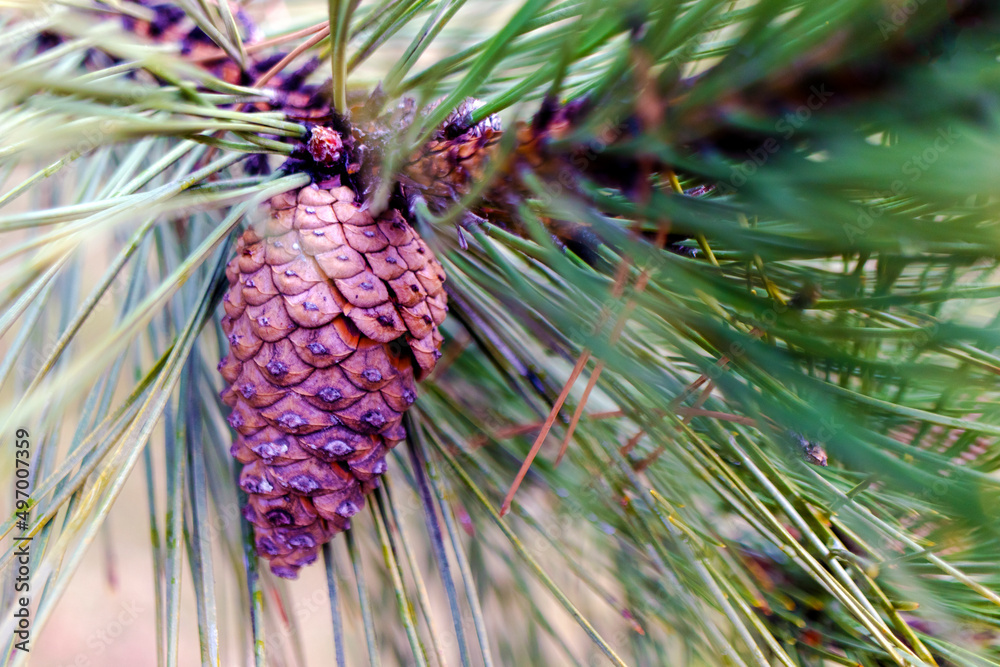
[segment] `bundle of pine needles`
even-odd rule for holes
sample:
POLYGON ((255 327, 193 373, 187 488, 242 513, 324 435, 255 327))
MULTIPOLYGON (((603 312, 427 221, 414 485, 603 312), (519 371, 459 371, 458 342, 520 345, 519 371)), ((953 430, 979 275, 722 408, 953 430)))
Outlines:
POLYGON ((143 483, 148 503, 159 666, 182 664, 181 605, 194 600, 202 664, 303 665, 310 638, 298 630, 313 571, 325 571, 332 640, 321 638, 322 664, 615 665, 1000 665, 1000 383, 1000 205, 994 173, 1000 153, 999 10, 984 0, 791 0, 547 1, 415 0, 250 2, 0 1, 0 375, 4 453, 0 615, 1 665, 22 665, 59 641, 45 627, 133 478, 143 483), (246 228, 264 229, 285 197, 316 184, 347 188, 370 216, 398 215, 442 265, 449 307, 432 373, 412 341, 391 351, 394 373, 428 371, 415 401, 386 440, 384 465, 356 470, 368 502, 298 583, 281 581, 260 564, 244 491, 217 363, 235 345, 222 324, 228 265, 246 228), (32 654, 17 650, 17 544, 30 536, 32 654), (14 438, 19 428, 30 432, 30 499, 15 506, 14 438), (329 130, 346 143, 325 163, 308 141, 329 130))

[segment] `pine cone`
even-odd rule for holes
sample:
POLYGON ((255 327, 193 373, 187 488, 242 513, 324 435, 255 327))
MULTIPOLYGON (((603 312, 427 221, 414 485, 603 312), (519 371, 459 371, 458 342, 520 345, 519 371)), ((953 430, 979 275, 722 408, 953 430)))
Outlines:
POLYGON ((441 206, 468 193, 474 183, 484 178, 487 166, 498 150, 502 132, 499 116, 491 115, 474 125, 471 120, 472 113, 484 103, 469 97, 459 107, 452 111, 430 140, 413 155, 404 170, 406 176, 424 197, 441 206))
MULTIPOLYGON (((239 482, 250 498, 243 515, 254 525, 258 555, 268 558, 274 574, 294 579, 299 568, 315 560, 319 546, 347 527, 386 468, 386 453, 405 437, 401 414, 416 400, 415 379, 432 371, 443 339, 437 329, 447 311, 443 268, 398 209, 389 209, 374 219, 354 190, 336 177, 272 198, 269 219, 261 233, 249 228, 237 243, 237 253, 226 269, 230 287, 224 298, 225 316, 222 322, 231 349, 218 368, 229 385, 222 397, 233 408, 228 421, 238 434, 230 453, 244 465, 239 482)), ((310 153, 326 161, 340 160, 340 135, 323 127, 316 129, 310 142, 310 153)))
MULTIPOLYGON (((253 86, 257 79, 287 55, 281 51, 262 57, 248 57, 245 67, 228 57, 181 7, 155 0, 137 0, 152 14, 149 21, 123 16, 123 24, 126 30, 151 41, 178 46, 184 56, 199 62, 217 77, 234 85, 253 86)), ((269 100, 255 102, 247 108, 262 111, 284 111, 290 118, 305 119, 318 119, 328 117, 331 110, 326 86, 305 83, 322 63, 318 58, 312 58, 296 70, 280 72, 268 80, 269 100)), ((230 10, 242 33, 241 42, 247 46, 255 44, 263 39, 263 34, 237 1, 229 0, 230 10)))

